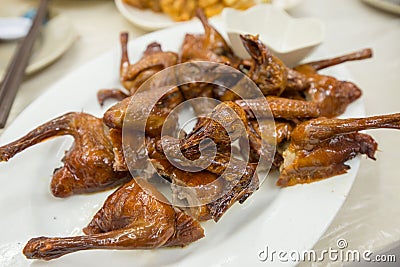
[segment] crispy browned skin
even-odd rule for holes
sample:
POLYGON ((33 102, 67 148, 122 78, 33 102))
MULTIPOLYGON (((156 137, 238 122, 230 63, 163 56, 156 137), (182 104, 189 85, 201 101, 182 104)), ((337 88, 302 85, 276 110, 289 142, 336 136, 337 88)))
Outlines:
POLYGON ((359 51, 358 51, 332 58, 311 62, 305 63, 297 66, 293 69, 289 68, 287 69, 288 73, 288 86, 287 90, 293 89, 299 91, 303 91, 309 88, 310 86, 307 75, 304 75, 304 73, 309 73, 316 74, 316 72, 322 69, 326 68, 350 61, 360 60, 367 59, 372 57, 372 49, 364 49, 359 51))
POLYGON ((320 142, 328 139, 336 135, 370 129, 385 128, 400 129, 400 113, 396 113, 394 114, 382 115, 363 118, 336 119, 318 118, 304 122, 296 126, 291 135, 291 144, 297 148, 309 150, 311 149, 320 142))
POLYGON ((181 62, 185 62, 195 60, 202 60, 226 64, 236 67, 239 63, 239 58, 235 55, 230 47, 220 33, 213 27, 209 23, 206 17, 201 9, 196 9, 196 15, 200 20, 204 28, 205 33, 198 35, 186 34, 183 43, 181 50, 181 62))
POLYGON ((360 51, 329 59, 307 63, 298 66, 293 69, 288 69, 288 86, 287 90, 298 90, 303 91, 307 100, 316 103, 320 110, 321 116, 330 117, 334 117, 344 113, 348 105, 358 99, 362 95, 361 91, 353 82, 341 81, 331 76, 323 75, 317 73, 318 70, 332 66, 349 61, 366 59, 372 57, 372 51, 369 49, 365 49, 360 51))
POLYGON ((354 83, 345 81, 340 81, 330 76, 321 75, 317 74, 308 74, 309 76, 310 87, 305 93, 307 101, 311 101, 317 104, 320 111, 320 116, 330 117, 334 117, 344 113, 349 104, 353 103, 356 100, 361 97, 362 92, 354 83))
POLYGON ((166 155, 177 164, 183 167, 188 167, 197 170, 202 166, 208 171, 222 177, 228 184, 224 192, 227 192, 223 196, 207 205, 210 210, 210 214, 215 221, 218 221, 227 210, 237 201, 243 203, 259 186, 256 170, 256 165, 247 163, 243 161, 218 152, 212 158, 208 155, 201 155, 195 150, 180 150, 180 141, 168 136, 163 136, 159 143, 157 145, 157 149, 166 155))
POLYGON ((177 185, 184 188, 173 187, 173 198, 181 200, 183 197, 187 201, 188 207, 184 208, 187 213, 194 218, 201 221, 213 219, 207 204, 213 201, 216 195, 224 191, 224 179, 218 179, 217 175, 208 171, 191 172, 185 171, 175 167, 166 159, 153 159, 151 164, 156 168, 158 173, 169 180, 175 185, 177 185))
POLYGON ((282 167, 277 185, 282 186, 290 186, 302 183, 308 183, 345 173, 350 167, 344 163, 353 158, 359 154, 367 154, 368 157, 374 159, 374 154, 377 148, 377 144, 371 136, 360 133, 352 133, 338 135, 331 138, 320 143, 311 150, 293 150, 289 149, 285 151, 283 155, 285 159, 282 167))
POLYGON ((175 246, 183 246, 202 238, 204 234, 200 224, 182 212, 176 210, 168 203, 167 199, 163 196, 154 188, 142 180, 139 185, 134 178, 108 197, 103 206, 95 215, 91 222, 84 230, 85 235, 81 236, 53 238, 45 237, 34 238, 28 241, 23 251, 26 257, 30 259, 38 259, 51 260, 76 251, 94 249, 152 249, 160 247, 175 246), (141 187, 146 186, 146 191, 141 187))
POLYGON ((230 151, 231 143, 242 135, 246 134, 247 120, 245 112, 236 104, 233 102, 223 102, 216 106, 208 117, 200 121, 193 130, 193 131, 186 136, 181 142, 181 151, 189 151, 193 149, 197 149, 201 141, 205 140, 207 138, 211 139, 217 146, 217 150, 221 152, 226 152, 230 151))
POLYGON ((242 40, 244 46, 253 59, 250 62, 250 68, 247 74, 257 85, 260 89, 264 95, 275 95, 279 96, 283 92, 286 87, 287 81, 287 69, 285 65, 281 61, 281 60, 274 56, 266 46, 259 40, 257 36, 247 34, 240 36, 242 40))
POLYGON ((263 119, 263 113, 266 109, 264 104, 267 103, 272 114, 264 113, 266 115, 271 115, 275 118, 280 119, 292 120, 314 118, 318 117, 320 114, 320 112, 317 104, 309 101, 291 99, 280 97, 271 96, 267 96, 266 99, 259 99, 239 100, 235 101, 239 106, 245 110, 250 118, 255 118, 254 113, 259 114, 263 119))
POLYGON ((132 129, 143 130, 139 127, 145 125, 146 134, 153 137, 159 136, 165 121, 171 110, 184 101, 180 91, 176 88, 172 89, 165 94, 160 100, 156 99, 155 94, 164 92, 164 88, 160 87, 138 93, 119 102, 106 111, 103 118, 105 124, 111 128, 122 128, 128 107, 130 107, 129 113, 130 117, 129 123, 132 129), (129 105, 134 97, 135 104, 129 105))
POLYGON ((52 137, 67 135, 73 136, 75 141, 71 149, 67 151, 63 159, 64 166, 55 170, 53 176, 51 183, 51 190, 55 197, 66 197, 71 195, 98 191, 115 186, 129 179, 126 172, 116 172, 113 167, 114 159, 113 147, 110 141, 108 130, 100 119, 85 113, 67 113, 44 124, 38 127, 19 139, 9 144, 0 147, 0 161, 7 161, 16 154, 31 146, 32 146, 52 137))
MULTIPOLYGON (((315 103, 320 111, 320 115, 326 117, 334 117, 343 114, 348 106, 356 100, 361 97, 362 93, 361 91, 354 83, 346 81, 341 81, 331 76, 323 75, 317 73, 313 70, 302 68, 300 71, 290 70, 288 77, 296 76, 294 79, 303 92, 304 96, 306 100, 315 103)), ((289 92, 293 87, 288 87, 289 92)))
POLYGON ((284 158, 284 162, 281 168, 281 174, 277 185, 286 186, 293 185, 299 183, 306 183, 340 174, 345 173, 349 167, 343 163, 359 154, 364 154, 373 159, 377 146, 376 142, 369 135, 358 133, 358 131, 369 129, 384 128, 400 129, 400 113, 378 116, 363 118, 341 119, 335 119, 319 118, 301 123, 292 131, 290 144, 283 154, 284 158))
POLYGON ((258 121, 252 119, 249 123, 249 127, 250 131, 254 133, 249 139, 249 147, 250 151, 246 150, 247 146, 241 145, 242 152, 245 156, 248 152, 250 162, 255 163, 259 162, 260 158, 268 161, 272 161, 272 166, 279 168, 283 161, 282 153, 281 149, 284 145, 285 141, 290 140, 291 131, 293 130, 293 124, 287 121, 283 121, 275 120, 273 124, 269 121, 265 122, 261 121, 263 128, 262 132, 259 126, 258 121), (264 140, 265 144, 262 148, 262 140, 264 140), (268 136, 271 132, 275 136, 268 136), (276 150, 271 148, 276 145, 276 150), (275 151, 275 154, 272 155, 271 151, 275 151), (272 156, 274 157, 272 160, 272 156))
POLYGON ((129 60, 127 45, 128 41, 128 33, 125 32, 120 35, 122 53, 120 67, 120 79, 121 83, 128 92, 128 94, 117 89, 106 90, 100 90, 97 95, 99 103, 102 105, 106 99, 113 98, 120 100, 130 95, 133 95, 137 90, 145 81, 156 73, 166 68, 177 64, 178 60, 178 55, 173 52, 168 52, 162 51, 160 44, 154 42, 148 45, 141 59, 132 65, 129 60))
POLYGON ((111 128, 109 131, 109 137, 112 147, 114 155, 114 161, 113 166, 114 170, 119 171, 128 171, 128 169, 125 160, 123 148, 122 135, 122 129, 116 128, 111 128))
POLYGON ((163 136, 156 149, 168 155, 170 159, 177 160, 183 166, 196 168, 201 167, 215 174, 220 175, 227 181, 231 181, 223 196, 219 199, 209 205, 214 220, 217 221, 232 204, 237 201, 242 202, 258 188, 258 178, 255 173, 256 165, 246 163, 231 156, 231 143, 245 135, 250 139, 253 134, 248 129, 248 123, 245 112, 236 104, 228 101, 222 103, 215 107, 211 114, 203 120, 184 138, 179 140, 167 136, 163 136), (204 148, 205 153, 201 154, 199 148, 199 143, 206 139, 211 139, 216 146, 216 154, 214 158, 212 155, 207 154, 207 143, 204 148))
MULTIPOLYGON (((265 127, 270 127, 275 126, 275 129, 263 129, 263 130, 268 132, 273 132, 275 133, 276 143, 279 144, 285 141, 290 139, 291 133, 293 129, 293 124, 287 121, 274 120, 274 124, 270 123, 263 123, 264 128, 265 127)), ((251 119, 250 124, 257 134, 258 136, 262 136, 263 134, 260 129, 259 126, 258 122, 256 120, 252 120, 251 119)))

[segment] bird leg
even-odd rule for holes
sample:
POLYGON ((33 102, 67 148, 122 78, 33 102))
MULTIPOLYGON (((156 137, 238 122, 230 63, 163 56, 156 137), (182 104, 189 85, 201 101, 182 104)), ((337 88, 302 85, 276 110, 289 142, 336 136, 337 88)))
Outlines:
POLYGON ((358 51, 347 54, 340 56, 328 59, 321 60, 317 61, 309 62, 294 67, 295 70, 299 71, 303 69, 304 68, 306 68, 315 72, 319 71, 319 70, 323 69, 350 61, 353 61, 367 59, 372 57, 372 50, 370 49, 365 49, 358 51))
POLYGON ((337 119, 318 118, 298 124, 291 134, 291 146, 293 146, 297 149, 311 150, 319 143, 335 136, 336 135, 345 134, 370 129, 385 128, 400 129, 400 113, 396 113, 394 114, 384 115, 361 118, 337 119))

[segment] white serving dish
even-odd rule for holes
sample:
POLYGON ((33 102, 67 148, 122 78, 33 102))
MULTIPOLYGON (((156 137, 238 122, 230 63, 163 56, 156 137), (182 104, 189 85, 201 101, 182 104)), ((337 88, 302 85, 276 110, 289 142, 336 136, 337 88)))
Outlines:
MULTIPOLYGON (((61 160, 73 139, 69 137, 59 137, 30 148, 6 162, 0 162, 0 179, 5 181, 0 189, 0 267, 73 267, 77 266, 98 267, 166 266, 171 267, 187 266, 196 267, 211 266, 215 267, 230 266, 295 266, 299 262, 268 261, 264 262, 259 260, 260 251, 265 250, 266 246, 272 251, 302 251, 311 249, 328 227, 346 198, 353 183, 358 169, 360 156, 347 163, 351 166, 349 173, 310 184, 300 185, 282 189, 275 186, 276 177, 267 177, 259 189, 243 205, 235 204, 217 224, 211 221, 202 224, 206 231, 206 237, 183 248, 168 248, 153 250, 90 250, 73 253, 52 261, 26 260, 21 251, 29 238, 39 236, 68 236, 82 234, 81 229, 86 226, 112 190, 91 194, 74 196, 64 199, 54 198, 48 189, 53 170, 61 165, 61 160)), ((0 137, 0 145, 10 142, 23 135, 40 124, 64 113, 74 111, 83 111, 101 117, 111 103, 101 108, 96 99, 96 92, 105 86, 112 87, 119 87, 119 70, 120 48, 116 48, 83 65, 56 82, 41 96, 19 115, 0 137)), ((165 50, 178 51, 186 33, 203 33, 203 28, 198 20, 192 22, 142 36, 131 41, 128 46, 131 60, 135 61, 139 59, 147 45, 155 40, 161 43, 165 50)), ((359 99, 350 106, 341 117, 361 117, 365 115, 363 102, 359 99)), ((352 80, 351 75, 343 64, 327 70, 325 73, 343 80, 352 80)), ((313 58, 325 58, 332 54, 321 47, 313 53, 313 58)), ((216 28, 224 34, 224 29, 220 24, 215 23, 216 28)))

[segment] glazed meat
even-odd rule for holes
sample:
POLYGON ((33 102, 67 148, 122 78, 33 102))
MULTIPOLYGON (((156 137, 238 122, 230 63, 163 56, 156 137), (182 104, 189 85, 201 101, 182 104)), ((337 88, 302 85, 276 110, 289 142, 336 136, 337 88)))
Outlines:
POLYGON ((196 126, 191 133, 188 134, 181 142, 180 148, 183 153, 191 151, 194 149, 198 149, 199 143, 209 138, 217 145, 217 151, 224 153, 230 153, 231 143, 236 140, 241 136, 246 134, 247 120, 245 112, 236 104, 233 102, 223 102, 216 106, 208 117, 201 120, 196 126))
POLYGON ((177 64, 178 60, 178 55, 173 52, 163 52, 160 44, 154 42, 148 45, 140 60, 133 64, 129 63, 128 47, 127 49, 128 39, 128 33, 124 32, 120 36, 122 54, 120 66, 120 79, 121 83, 128 92, 128 94, 118 89, 106 89, 98 91, 98 100, 101 105, 103 105, 104 101, 109 98, 114 98, 118 100, 121 100, 135 93, 140 86, 149 78, 158 72, 166 68, 177 64))
POLYGON ((310 88, 305 91, 306 99, 317 104, 320 111, 320 116, 330 117, 334 117, 343 114, 348 106, 360 97, 362 93, 361 91, 354 83, 345 81, 339 81, 331 76, 327 76, 316 74, 312 74, 308 73, 309 77, 310 88))
POLYGON ((277 119, 295 120, 304 119, 315 118, 320 116, 320 112, 317 103, 300 100, 271 96, 267 96, 266 99, 237 100, 236 102, 239 106, 245 110, 249 118, 254 119, 255 117, 259 118, 266 118, 262 115, 272 116, 277 119), (266 109, 265 105, 267 103, 272 114, 266 113, 266 109), (258 115, 255 116, 254 111, 258 115))
POLYGON ((184 211, 194 218, 201 221, 209 220, 213 218, 207 205, 208 204, 216 200, 217 196, 223 193, 225 183, 223 179, 218 179, 218 175, 205 170, 197 172, 191 172, 185 171, 173 166, 167 159, 152 159, 151 161, 153 165, 157 170, 158 173, 171 182, 174 203, 182 203, 184 211))
POLYGON ((338 135, 322 142, 315 147, 311 151, 305 150, 297 150, 294 152, 288 148, 283 154, 284 160, 277 185, 282 186, 289 186, 301 183, 308 183, 345 173, 350 167, 344 163, 359 154, 365 154, 370 158, 375 159, 374 155, 377 148, 377 144, 372 137, 366 134, 357 133, 338 135))
POLYGON ((317 73, 318 70, 339 64, 347 61, 360 60, 372 57, 372 51, 369 49, 365 49, 360 51, 348 54, 335 58, 312 62, 300 65, 294 68, 294 70, 288 69, 288 86, 287 90, 299 90, 303 92, 306 99, 317 104, 320 110, 321 116, 330 117, 334 117, 344 113, 348 105, 358 99, 361 95, 361 91, 353 82, 341 81, 331 76, 323 75, 317 73))
POLYGON ((138 93, 119 102, 106 111, 103 118, 105 124, 111 128, 117 128, 121 129, 123 127, 124 121, 128 108, 130 108, 129 113, 129 126, 138 131, 145 129, 147 135, 154 137, 160 136, 161 131, 165 121, 173 108, 183 102, 183 98, 178 88, 172 88, 165 94, 164 88, 160 87, 138 93))
POLYGON ((183 246, 202 238, 205 233, 199 223, 184 213, 174 208, 169 204, 167 199, 163 196, 153 187, 142 179, 135 178, 121 187, 107 198, 103 206, 95 215, 87 227, 83 229, 85 235, 81 236, 53 238, 47 237, 40 237, 29 240, 23 251, 26 257, 30 259, 38 259, 51 260, 76 251, 94 249, 152 249, 161 247, 178 246, 183 246))
POLYGON ((257 36, 247 34, 240 36, 244 46, 252 58, 248 64, 250 65, 247 74, 258 86, 264 95, 276 95, 278 96, 285 90, 287 82, 287 68, 281 61, 281 60, 274 56, 268 48, 259 40, 257 36))
POLYGON ((254 120, 249 121, 249 130, 254 134, 249 139, 249 147, 240 143, 241 150, 242 154, 247 155, 248 153, 250 162, 255 163, 260 163, 260 156, 266 166, 267 167, 271 166, 267 163, 272 163, 272 167, 279 168, 283 162, 282 151, 287 141, 290 140, 290 136, 293 129, 293 122, 266 119, 261 121, 261 128, 258 121, 254 120))
POLYGON ((297 66, 292 69, 288 67, 288 82, 286 90, 290 90, 303 91, 309 88, 310 84, 308 80, 308 76, 303 73, 308 73, 317 74, 318 71, 326 68, 350 61, 360 60, 367 59, 372 57, 372 49, 364 49, 362 50, 340 56, 332 58, 315 61, 302 64, 297 66))
POLYGON ((204 28, 204 34, 198 35, 186 34, 183 43, 181 50, 181 62, 185 62, 189 61, 200 60, 226 64, 234 67, 238 66, 240 61, 238 57, 234 54, 232 50, 220 33, 213 27, 209 23, 206 17, 201 9, 196 9, 196 15, 200 20, 204 28))
POLYGON ((180 144, 179 140, 166 136, 164 136, 156 147, 165 154, 168 159, 172 159, 174 163, 178 165, 182 168, 188 168, 193 171, 206 170, 219 176, 225 181, 224 192, 220 198, 207 205, 210 211, 210 216, 217 222, 228 209, 237 201, 242 203, 253 193, 258 189, 259 183, 256 171, 257 166, 224 154, 218 153, 211 159, 208 154, 206 156, 189 153, 182 153, 180 150, 180 144))
POLYGON ((281 173, 277 184, 281 186, 287 186, 302 183, 306 183, 344 173, 348 170, 349 166, 345 165, 346 161, 354 157, 358 154, 365 154, 370 158, 375 159, 374 154, 377 148, 377 143, 368 135, 357 132, 368 129, 387 128, 400 129, 400 113, 395 114, 363 118, 345 119, 335 119, 319 118, 304 122, 296 126, 291 135, 291 142, 287 149, 283 152, 284 161, 281 167, 281 173))
POLYGON ((113 147, 109 137, 109 133, 108 129, 99 118, 83 113, 68 113, 43 124, 19 139, 9 144, 0 147, 0 161, 7 161, 18 153, 29 147, 56 136, 71 135, 74 139, 74 143, 69 151, 66 152, 63 160, 64 166, 55 170, 53 176, 51 183, 51 190, 54 196, 59 197, 66 197, 74 194, 78 194, 99 191, 116 186, 130 179, 128 173, 115 171, 113 167, 114 159, 113 147))

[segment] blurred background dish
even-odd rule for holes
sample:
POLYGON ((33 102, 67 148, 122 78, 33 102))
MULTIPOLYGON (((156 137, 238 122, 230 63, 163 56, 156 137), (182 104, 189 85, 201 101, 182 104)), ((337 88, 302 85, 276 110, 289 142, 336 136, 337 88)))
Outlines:
POLYGON ((361 0, 364 2, 374 7, 396 14, 400 15, 400 0, 361 0))
POLYGON ((303 0, 198 0, 181 0, 177 1, 169 0, 114 0, 117 8, 122 15, 133 24, 147 31, 151 31, 176 25, 184 21, 192 20, 196 7, 201 7, 205 12, 208 17, 218 17, 224 8, 229 7, 241 10, 244 10, 258 4, 269 3, 284 9, 289 9, 300 4, 303 0))
POLYGON ((260 40, 268 46, 276 56, 278 56, 287 66, 293 66, 298 63, 304 58, 317 46, 324 40, 324 27, 320 20, 313 18, 293 18, 280 8, 270 4, 261 4, 253 7, 245 11, 240 11, 229 8, 224 9, 223 14, 223 18, 225 26, 232 48, 236 54, 243 58, 247 58, 250 56, 245 49, 240 38, 240 34, 259 34, 260 40))
MULTIPOLYGON (((26 74, 31 74, 47 66, 56 60, 67 51, 76 39, 77 39, 78 35, 75 29, 66 17, 60 14, 52 18, 43 26, 41 34, 38 37, 33 48, 33 52, 29 63, 26 69, 26 74)), ((15 42, 0 42, 0 79, 1 81, 9 62, 17 46, 18 42, 14 41, 15 42)))

